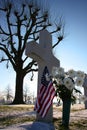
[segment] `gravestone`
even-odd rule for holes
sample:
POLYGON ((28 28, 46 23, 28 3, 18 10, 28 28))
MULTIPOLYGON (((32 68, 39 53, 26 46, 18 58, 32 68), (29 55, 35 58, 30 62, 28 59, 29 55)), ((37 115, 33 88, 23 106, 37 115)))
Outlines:
MULTIPOLYGON (((84 94, 87 98, 87 74, 85 74, 85 77, 83 85, 84 89, 84 94)), ((85 102, 85 109, 87 109, 87 99, 85 102)))
MULTIPOLYGON (((52 37, 48 31, 46 30, 44 30, 40 32, 39 41, 39 43, 37 43, 34 41, 32 41, 26 44, 26 47, 25 54, 30 57, 36 61, 37 61, 39 70, 38 71, 38 87, 37 91, 38 91, 40 86, 41 80, 42 75, 44 67, 47 66, 50 74, 52 70, 53 65, 54 66, 59 67, 60 65, 60 61, 53 55, 52 50, 52 37)), ((37 120, 45 122, 52 122, 53 116, 53 109, 51 105, 50 109, 47 114, 45 118, 42 118, 38 113, 37 116, 37 120)))

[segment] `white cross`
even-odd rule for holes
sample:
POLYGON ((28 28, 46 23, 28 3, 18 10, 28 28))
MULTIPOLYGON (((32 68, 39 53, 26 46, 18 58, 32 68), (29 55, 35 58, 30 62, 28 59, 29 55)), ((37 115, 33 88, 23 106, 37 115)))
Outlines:
MULTIPOLYGON (((38 73, 38 87, 39 87, 41 82, 41 78, 43 71, 44 67, 47 66, 50 73, 51 73, 53 65, 54 66, 59 67, 60 65, 60 61, 53 55, 52 50, 52 37, 48 31, 46 30, 44 30, 40 32, 40 35, 39 44, 34 41, 27 43, 26 48, 26 52, 25 52, 27 56, 31 57, 32 58, 36 61, 37 61, 39 70, 38 73)), ((39 120, 45 120, 43 121, 48 122, 52 121, 53 111, 52 113, 52 108, 50 108, 50 110, 48 112, 47 117, 46 115, 45 119, 43 119, 38 115, 39 120)))
MULTIPOLYGON (((87 74, 85 74, 85 77, 83 85, 84 89, 84 94, 87 98, 87 74)), ((85 102, 85 109, 87 109, 87 99, 85 102)))

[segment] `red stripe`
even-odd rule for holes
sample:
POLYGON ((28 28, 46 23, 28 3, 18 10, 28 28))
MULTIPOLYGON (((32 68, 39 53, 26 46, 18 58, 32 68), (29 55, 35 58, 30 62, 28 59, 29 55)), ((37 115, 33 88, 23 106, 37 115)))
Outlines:
POLYGON ((42 85, 40 88, 36 102, 34 110, 36 110, 38 112, 41 106, 41 99, 44 93, 45 93, 46 87, 42 85))
POLYGON ((53 96, 54 90, 52 84, 51 84, 49 93, 43 103, 42 108, 40 112, 40 113, 42 116, 44 112, 47 108, 48 105, 48 109, 52 103, 52 102, 54 95, 53 96), (50 104, 50 102, 51 102, 51 103, 50 104))
POLYGON ((46 87, 42 85, 39 93, 40 95, 40 99, 42 99, 45 93, 46 89, 46 87))
POLYGON ((44 101, 45 98, 46 100, 46 96, 47 97, 50 90, 51 84, 51 82, 50 82, 46 90, 42 99, 41 98, 41 103, 45 102, 44 101))
POLYGON ((50 89, 50 84, 49 84, 45 91, 43 97, 45 98, 40 99, 40 106, 38 110, 38 112, 39 114, 42 109, 44 101, 47 99, 48 93, 50 89))
MULTIPOLYGON (((49 105, 47 105, 45 110, 44 111, 42 115, 42 117, 45 117, 49 109, 52 104, 52 100, 50 100, 49 103, 49 105)), ((55 93, 54 91, 53 97, 54 99, 55 93)))
POLYGON ((51 81, 46 89, 46 87, 42 85, 38 94, 37 101, 36 102, 35 109, 42 117, 46 116, 47 113, 52 103, 53 99, 55 95, 55 90, 51 81))

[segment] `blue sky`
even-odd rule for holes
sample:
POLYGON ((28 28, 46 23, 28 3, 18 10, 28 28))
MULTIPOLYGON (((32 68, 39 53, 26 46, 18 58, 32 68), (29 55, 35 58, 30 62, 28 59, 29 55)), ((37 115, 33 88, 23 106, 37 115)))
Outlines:
MULTIPOLYGON (((60 65, 65 68, 65 70, 71 69, 85 71, 83 72, 87 73, 87 59, 86 61, 87 55, 87 19, 87 0, 48 0, 49 3, 52 10, 53 15, 55 14, 57 18, 57 15, 62 15, 65 22, 65 37, 64 39, 54 50, 56 56, 60 61, 60 65)), ((12 70, 11 68, 7 70, 6 68, 5 70, 5 66, 6 65, 2 64, 0 66, 0 91, 5 90, 5 89, 8 85, 12 88, 14 88, 15 78, 15 74, 12 70)), ((33 91, 37 88, 36 87, 37 83, 36 82, 37 77, 36 75, 34 79, 34 83, 33 87, 32 88, 32 83, 29 80, 29 76, 26 77, 25 86, 27 85, 31 88, 29 89, 34 88, 33 91)))
POLYGON ((58 5, 60 14, 62 14, 64 18, 65 24, 65 37, 63 41, 59 44, 55 50, 56 52, 57 57, 60 59, 61 65, 62 66, 67 69, 68 69, 72 68, 77 70, 79 69, 86 72, 87 74, 87 59, 86 61, 87 53, 86 54, 87 46, 87 27, 86 29, 87 23, 87 13, 86 15, 87 9, 87 1, 85 0, 55 0, 56 5, 55 11, 57 8, 57 3, 58 5))

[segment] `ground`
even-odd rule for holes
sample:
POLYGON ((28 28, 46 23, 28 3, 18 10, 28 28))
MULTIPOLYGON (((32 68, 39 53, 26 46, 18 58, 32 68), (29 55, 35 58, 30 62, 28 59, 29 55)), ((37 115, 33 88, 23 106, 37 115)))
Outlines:
MULTIPOLYGON (((6 128, 7 126, 11 126, 15 124, 17 125, 20 124, 27 122, 31 122, 35 121, 36 115, 34 111, 33 110, 33 106, 31 105, 21 105, 17 106, 0 106, 0 129, 2 128, 6 128)), ((70 130, 87 130, 87 111, 84 107, 84 104, 76 104, 72 106, 71 107, 70 122, 70 130)), ((60 127, 61 122, 62 112, 62 106, 58 106, 57 108, 54 104, 53 115, 53 120, 55 128, 55 130, 60 130, 59 125, 60 127)), ((62 128, 61 130, 63 130, 62 128)))

